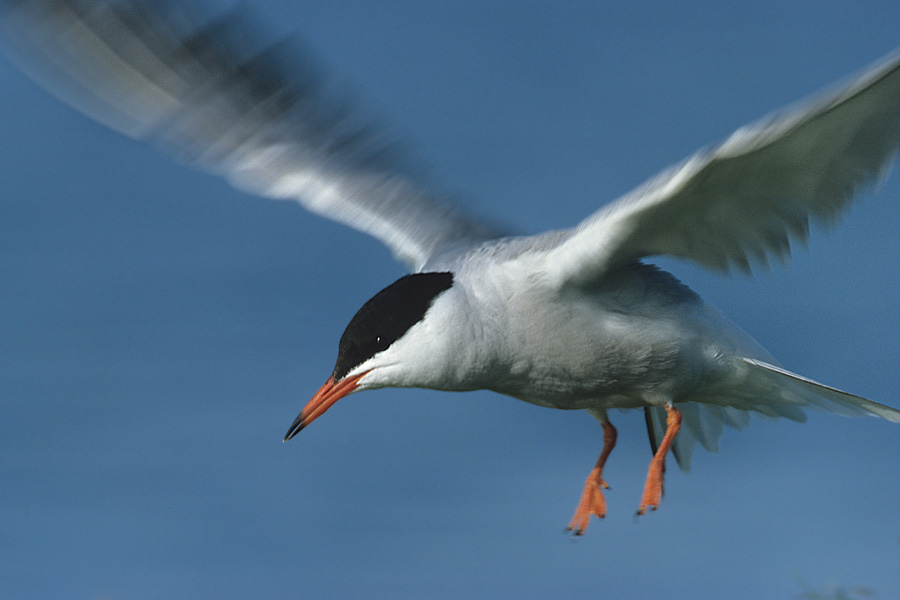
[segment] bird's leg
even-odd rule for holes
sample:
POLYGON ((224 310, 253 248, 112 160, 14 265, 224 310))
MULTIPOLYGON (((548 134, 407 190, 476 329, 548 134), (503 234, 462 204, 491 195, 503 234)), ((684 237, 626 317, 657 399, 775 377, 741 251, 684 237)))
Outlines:
POLYGON ((617 431, 611 423, 603 421, 602 425, 604 432, 604 445, 600 457, 586 480, 582 496, 571 521, 567 528, 568 531, 574 531, 574 535, 582 535, 588 526, 591 514, 601 518, 606 516, 606 503, 601 489, 609 489, 608 484, 602 479, 602 471, 605 463, 616 443, 617 431))
POLYGON ((642 498, 637 514, 644 515, 647 509, 656 510, 661 500, 663 492, 666 455, 676 435, 680 429, 682 418, 680 411, 670 404, 666 404, 667 418, 667 428, 664 436, 650 464, 642 498))

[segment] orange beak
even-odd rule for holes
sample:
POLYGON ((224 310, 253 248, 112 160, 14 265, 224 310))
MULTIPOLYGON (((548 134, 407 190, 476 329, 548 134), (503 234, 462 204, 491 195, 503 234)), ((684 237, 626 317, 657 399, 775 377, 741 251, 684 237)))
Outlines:
POLYGON ((367 371, 360 374, 349 377, 336 382, 332 376, 327 381, 306 405, 291 425, 283 441, 288 441, 340 399, 348 395, 357 389, 357 382, 371 371, 367 371))

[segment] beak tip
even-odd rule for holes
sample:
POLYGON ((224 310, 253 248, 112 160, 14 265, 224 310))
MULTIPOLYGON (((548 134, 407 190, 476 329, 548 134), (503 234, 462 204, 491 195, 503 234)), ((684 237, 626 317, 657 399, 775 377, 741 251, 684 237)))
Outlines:
POLYGON ((285 435, 282 441, 283 443, 289 441, 298 433, 303 429, 303 425, 299 425, 295 423, 288 431, 285 435))
POLYGON ((366 372, 335 382, 334 377, 330 377, 303 409, 289 428, 287 433, 283 439, 283 443, 289 441, 338 400, 356 390, 358 381, 371 371, 366 372))

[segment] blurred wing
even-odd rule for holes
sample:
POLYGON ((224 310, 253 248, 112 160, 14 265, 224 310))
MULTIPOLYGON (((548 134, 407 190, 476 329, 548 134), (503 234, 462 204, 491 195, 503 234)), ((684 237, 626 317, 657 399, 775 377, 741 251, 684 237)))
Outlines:
POLYGON ((295 54, 288 59, 284 43, 264 48, 254 47, 256 38, 245 13, 232 13, 205 23, 174 3, 155 3, 148 0, 93 2, 86 0, 0 0, 0 28, 7 51, 28 73, 69 104, 123 134, 154 143, 194 166, 223 176, 239 188, 272 198, 297 200, 309 210, 372 235, 386 244, 410 269, 419 270, 428 258, 447 249, 497 237, 495 233, 430 197, 414 181, 399 173, 386 138, 340 103, 329 100, 325 80, 295 54))
POLYGON ((583 284, 602 276, 609 269, 644 256, 664 254, 691 259, 710 269, 726 270, 733 265, 746 270, 753 261, 767 264, 770 256, 783 259, 790 255, 789 238, 807 238, 809 218, 829 223, 838 216, 861 186, 874 182, 889 165, 900 144, 900 54, 894 55, 841 88, 741 129, 715 148, 700 152, 589 217, 569 233, 568 237, 547 255, 547 266, 560 285, 568 283, 583 284))

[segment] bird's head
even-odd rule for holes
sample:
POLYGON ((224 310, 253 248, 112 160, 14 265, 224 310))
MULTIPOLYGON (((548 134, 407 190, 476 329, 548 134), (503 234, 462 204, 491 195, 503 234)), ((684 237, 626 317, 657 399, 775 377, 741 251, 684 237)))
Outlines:
POLYGON ((289 440, 341 398, 360 390, 397 386, 416 385, 417 358, 427 358, 429 333, 434 329, 426 321, 426 316, 436 299, 453 286, 454 274, 447 272, 408 274, 379 292, 362 306, 349 323, 340 340, 337 359, 332 375, 302 410, 289 429, 283 441, 289 440))

